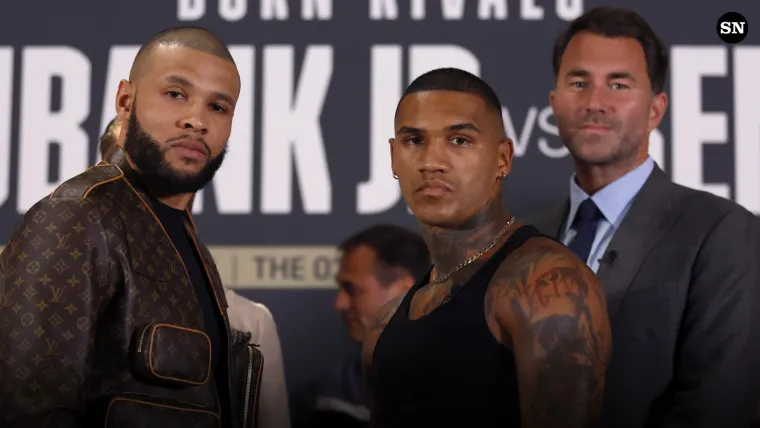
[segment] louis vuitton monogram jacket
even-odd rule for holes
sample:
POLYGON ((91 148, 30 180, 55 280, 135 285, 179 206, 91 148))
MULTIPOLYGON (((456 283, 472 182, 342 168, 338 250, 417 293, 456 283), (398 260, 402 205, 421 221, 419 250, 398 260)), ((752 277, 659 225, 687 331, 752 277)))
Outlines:
MULTIPOLYGON (((102 427, 219 428, 229 417, 230 398, 219 400, 210 367, 211 345, 203 330, 202 312, 181 259, 152 211, 149 196, 132 177, 122 151, 118 149, 106 160, 62 184, 51 195, 38 202, 26 214, 0 257, 0 427, 45 428, 102 427)), ((222 352, 230 348, 230 334, 226 299, 219 275, 207 249, 199 243, 193 224, 186 225, 201 254, 227 331, 222 352)), ((229 354, 223 355, 220 364, 226 363, 229 375, 229 354)), ((229 389, 218 394, 230 394, 229 389)))

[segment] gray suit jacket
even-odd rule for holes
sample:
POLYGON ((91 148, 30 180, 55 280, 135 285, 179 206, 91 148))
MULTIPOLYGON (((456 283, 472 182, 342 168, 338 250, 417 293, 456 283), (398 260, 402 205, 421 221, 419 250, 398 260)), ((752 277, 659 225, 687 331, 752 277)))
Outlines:
MULTIPOLYGON (((598 274, 605 290, 613 336, 613 352, 606 380, 603 426, 611 428, 637 427, 742 428, 749 426, 760 400, 760 222, 752 213, 731 201, 673 183, 661 169, 655 167, 612 239, 602 259, 598 274)), ((570 204, 568 200, 558 209, 521 220, 554 237, 558 237, 570 204)))

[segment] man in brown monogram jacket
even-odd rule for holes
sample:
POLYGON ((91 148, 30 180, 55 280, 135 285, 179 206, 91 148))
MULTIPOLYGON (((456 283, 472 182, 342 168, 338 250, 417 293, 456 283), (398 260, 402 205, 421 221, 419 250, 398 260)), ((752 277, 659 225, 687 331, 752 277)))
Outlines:
POLYGON ((128 81, 121 81, 115 105, 125 134, 124 147, 113 150, 105 161, 68 180, 29 210, 0 257, 0 426, 32 428, 115 427, 232 427, 230 332, 225 294, 212 258, 200 241, 186 207, 191 196, 211 179, 223 160, 240 85, 237 69, 224 43, 208 31, 196 28, 175 28, 155 35, 137 55, 128 81))

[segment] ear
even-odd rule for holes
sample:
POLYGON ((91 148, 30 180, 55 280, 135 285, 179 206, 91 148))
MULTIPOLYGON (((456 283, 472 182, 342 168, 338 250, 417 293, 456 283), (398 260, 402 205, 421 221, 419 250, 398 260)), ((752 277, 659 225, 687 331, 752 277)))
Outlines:
POLYGON ((551 90, 549 96, 549 102, 552 109, 554 110, 555 106, 554 107, 555 102, 556 92, 553 90, 551 90))
POLYGON ((394 148, 395 138, 391 138, 388 140, 390 148, 391 164, 392 170, 391 172, 395 171, 394 158, 394 148))
POLYGON ((118 87, 115 103, 117 115, 119 116, 123 123, 128 123, 129 117, 132 111, 134 101, 135 89, 134 84, 126 80, 121 80, 118 87))
POLYGON ((653 97, 650 108, 649 117, 648 128, 649 132, 658 127, 663 118, 668 106, 668 98, 666 92, 661 92, 653 97))
POLYGON ((498 162, 498 175, 497 180, 505 177, 511 173, 514 151, 513 141, 509 138, 505 138, 499 143, 498 162))

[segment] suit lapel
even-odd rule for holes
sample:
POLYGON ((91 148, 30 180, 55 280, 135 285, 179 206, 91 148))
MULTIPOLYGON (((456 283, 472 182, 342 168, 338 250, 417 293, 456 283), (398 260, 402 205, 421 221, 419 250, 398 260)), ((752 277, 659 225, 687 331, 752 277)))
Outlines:
POLYGON ((671 227, 677 217, 672 214, 673 205, 671 188, 672 182, 660 168, 656 166, 636 197, 621 224, 608 245, 602 262, 597 273, 605 292, 610 320, 614 320, 632 283, 635 276, 648 255, 667 230, 671 227))

